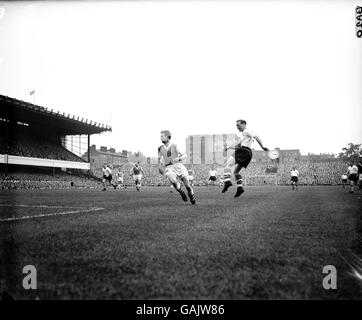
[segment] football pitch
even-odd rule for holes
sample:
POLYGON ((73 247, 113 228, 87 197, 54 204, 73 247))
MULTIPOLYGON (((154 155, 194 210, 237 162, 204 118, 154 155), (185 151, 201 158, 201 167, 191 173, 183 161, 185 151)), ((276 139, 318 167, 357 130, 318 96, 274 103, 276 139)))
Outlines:
POLYGON ((223 195, 220 188, 195 187, 197 206, 182 202, 178 193, 170 193, 169 188, 145 187, 138 193, 133 187, 126 190, 72 190, 0 191, 0 285, 15 299, 276 299, 362 299, 362 281, 353 276, 350 263, 355 264, 357 256, 362 257, 362 191, 351 194, 341 187, 319 186, 300 187, 298 191, 292 191, 290 187, 246 187, 246 192, 238 199, 233 198, 235 187, 223 195), (24 290, 22 283, 24 276, 23 267, 27 265, 34 265, 37 271, 37 290, 24 290), (337 271, 337 290, 323 288, 323 266, 334 265, 337 271))

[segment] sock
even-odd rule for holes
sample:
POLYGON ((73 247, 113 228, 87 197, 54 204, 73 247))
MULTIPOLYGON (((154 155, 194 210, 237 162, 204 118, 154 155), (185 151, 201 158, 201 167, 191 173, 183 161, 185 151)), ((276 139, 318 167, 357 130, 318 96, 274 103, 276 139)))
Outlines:
POLYGON ((231 168, 224 168, 224 182, 230 181, 231 179, 231 168))
POLYGON ((182 187, 178 181, 176 187, 174 186, 177 191, 180 192, 182 191, 182 187))
POLYGON ((181 185, 180 187, 177 191, 181 194, 185 194, 184 190, 183 189, 181 185))
POLYGON ((193 195, 194 193, 192 188, 190 187, 186 187, 187 190, 189 195, 193 195))
POLYGON ((235 177, 236 183, 238 187, 242 187, 242 176, 240 174, 236 174, 235 177))

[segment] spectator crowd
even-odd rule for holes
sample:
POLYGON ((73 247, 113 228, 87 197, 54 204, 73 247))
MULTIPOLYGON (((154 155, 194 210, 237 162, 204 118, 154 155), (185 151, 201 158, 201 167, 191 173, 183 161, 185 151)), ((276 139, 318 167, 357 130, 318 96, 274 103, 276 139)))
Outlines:
MULTIPOLYGON (((304 185, 336 185, 341 183, 341 175, 347 171, 348 164, 339 160, 332 160, 330 161, 313 162, 303 161, 276 165, 276 173, 267 173, 270 168, 270 164, 251 162, 246 170, 242 170, 241 174, 244 182, 249 185, 261 185, 265 184, 276 185, 290 185, 290 174, 292 167, 296 167, 300 174, 299 179, 299 184, 304 185)), ((144 172, 142 183, 149 186, 164 186, 169 185, 168 181, 165 176, 161 175, 158 169, 158 165, 152 164, 140 164, 144 172)), ((187 169, 193 168, 195 172, 194 179, 194 184, 198 186, 205 186, 208 184, 210 168, 214 168, 217 172, 218 179, 222 178, 223 174, 223 167, 216 165, 199 165, 186 165, 187 169)), ((113 169, 114 174, 118 171, 123 172, 125 185, 134 185, 130 171, 133 165, 130 162, 113 169)), ((102 175, 101 168, 93 172, 99 179, 102 175)))
MULTIPOLYGON (((286 185, 290 184, 290 174, 292 167, 296 167, 300 174, 299 179, 299 184, 303 185, 335 185, 341 183, 341 175, 347 171, 347 164, 339 159, 329 159, 331 160, 319 161, 304 160, 299 161, 276 164, 256 162, 251 162, 246 170, 241 172, 244 183, 248 185, 260 185, 265 184, 278 185, 286 185), (275 169, 275 172, 269 169, 275 169)), ((0 154, 16 155, 18 156, 83 162, 85 161, 62 146, 60 142, 53 137, 49 137, 30 135, 26 135, 24 132, 15 136, 4 138, 4 134, 0 134, 0 154)), ((19 173, 2 177, 0 181, 2 189, 20 189, 35 188, 39 189, 44 188, 50 189, 55 188, 68 188, 72 185, 77 187, 88 188, 95 188, 100 187, 100 181, 102 177, 102 168, 92 169, 93 179, 87 176, 73 175, 50 175, 39 173, 19 173)), ((167 186, 169 183, 165 176, 160 174, 157 164, 142 163, 144 173, 142 184, 149 186, 167 186)), ((219 165, 204 165, 197 164, 193 165, 185 165, 188 169, 192 168, 195 172, 194 179, 194 184, 198 186, 204 186, 208 184, 209 178, 209 172, 211 168, 216 169, 218 178, 222 179, 223 171, 223 167, 219 165)), ((113 176, 115 177, 117 171, 122 171, 124 175, 124 183, 129 186, 133 185, 133 180, 130 174, 133 163, 129 162, 113 168, 113 176)))
POLYGON ((312 185, 335 185, 341 183, 341 175, 347 172, 348 163, 338 160, 330 160, 332 161, 310 162, 306 161, 302 162, 284 165, 281 172, 280 180, 279 184, 287 184, 290 180, 290 172, 294 165, 300 173, 299 180, 299 184, 312 185))
POLYGON ((85 189, 83 188, 92 189, 100 189, 102 185, 100 180, 93 177, 81 176, 76 175, 72 175, 65 173, 54 176, 41 173, 12 173, 6 176, 2 174, 0 181, 0 189, 4 190, 17 189, 69 189, 73 188, 80 189, 78 188, 85 189))
MULTIPOLYGON (((299 179, 299 184, 304 185, 334 185, 341 184, 341 175, 346 172, 347 164, 341 161, 325 161, 323 162, 305 162, 285 164, 279 164, 277 174, 266 174, 266 164, 251 163, 246 170, 242 172, 244 183, 248 185, 259 185, 268 184, 273 185, 277 184, 282 185, 286 185, 290 184, 290 172, 295 165, 300 174, 299 179)), ((80 188, 101 188, 102 171, 99 169, 92 172, 92 176, 82 175, 72 175, 65 173, 55 175, 39 173, 13 173, 6 176, 3 174, 0 181, 0 189, 57 189, 80 188)), ((165 176, 160 174, 158 169, 158 165, 150 164, 141 164, 144 174, 142 184, 148 186, 168 186, 169 182, 165 176)), ((191 165, 195 172, 194 183, 197 186, 204 186, 208 185, 210 165, 191 165)), ((113 178, 118 171, 123 172, 125 185, 132 186, 133 182, 130 172, 133 165, 130 162, 113 169, 113 178)), ((218 179, 222 178, 223 167, 214 166, 218 174, 218 179)), ((191 166, 187 165, 188 169, 191 166)))
POLYGON ((85 161, 60 145, 60 141, 59 143, 46 139, 42 137, 22 136, 18 136, 12 139, 5 139, 0 134, 0 154, 4 154, 27 157, 62 160, 69 161, 83 162, 85 161))

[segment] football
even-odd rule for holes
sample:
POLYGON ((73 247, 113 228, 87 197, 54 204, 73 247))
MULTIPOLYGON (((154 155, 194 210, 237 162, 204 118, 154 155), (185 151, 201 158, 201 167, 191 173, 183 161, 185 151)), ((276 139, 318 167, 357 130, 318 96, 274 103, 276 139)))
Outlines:
POLYGON ((273 160, 277 159, 278 157, 279 159, 279 154, 278 150, 270 150, 268 153, 268 157, 273 160))

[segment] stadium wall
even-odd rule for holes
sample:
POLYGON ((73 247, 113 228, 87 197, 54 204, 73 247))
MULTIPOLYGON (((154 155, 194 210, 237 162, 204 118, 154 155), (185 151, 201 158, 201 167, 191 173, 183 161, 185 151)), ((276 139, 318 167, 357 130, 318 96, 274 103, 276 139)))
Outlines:
POLYGON ((38 158, 24 157, 9 155, 0 154, 0 163, 5 164, 13 164, 17 165, 36 166, 47 167, 58 168, 77 169, 86 170, 90 170, 90 163, 68 161, 52 159, 46 159, 38 158))

